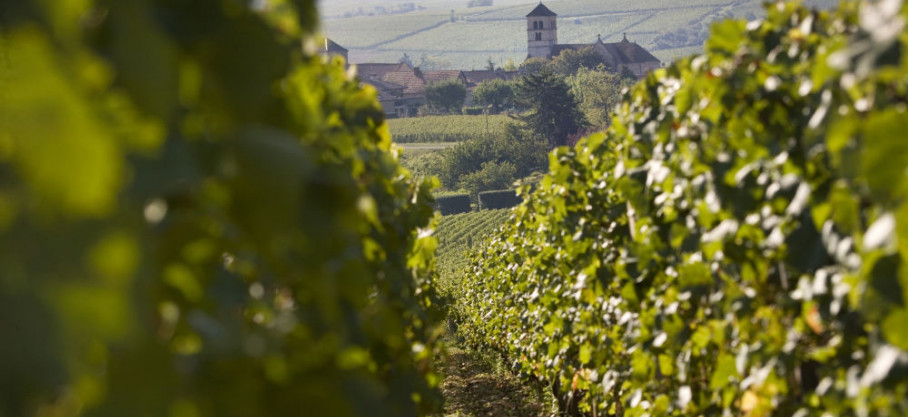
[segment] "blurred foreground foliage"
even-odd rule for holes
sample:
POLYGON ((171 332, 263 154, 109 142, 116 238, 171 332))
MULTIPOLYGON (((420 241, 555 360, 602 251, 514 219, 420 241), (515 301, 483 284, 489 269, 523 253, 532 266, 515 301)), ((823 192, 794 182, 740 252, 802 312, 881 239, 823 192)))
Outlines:
POLYGON ((430 311, 434 239, 421 232, 432 220, 430 182, 415 182, 397 162, 374 90, 360 88, 339 59, 328 63, 314 54, 315 9, 313 0, 246 2, 230 0, 102 0, 26 1, 0 5, 0 366, 0 416, 279 416, 417 415, 437 408, 437 377, 431 368, 437 336, 430 311))
POLYGON ((514 213, 500 234, 475 256, 454 308, 461 332, 472 344, 496 350, 522 372, 550 385, 563 411, 571 415, 676 416, 902 416, 908 414, 908 115, 908 9, 898 0, 844 2, 836 12, 812 11, 792 1, 767 4, 767 19, 748 23, 732 19, 714 25, 704 53, 654 72, 628 92, 607 132, 590 136, 573 148, 559 148, 551 155, 549 173, 514 213))

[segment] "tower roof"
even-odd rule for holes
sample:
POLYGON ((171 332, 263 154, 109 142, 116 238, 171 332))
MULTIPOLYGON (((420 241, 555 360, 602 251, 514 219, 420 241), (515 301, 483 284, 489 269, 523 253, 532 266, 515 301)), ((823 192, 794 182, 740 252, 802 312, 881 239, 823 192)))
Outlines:
POLYGON ((325 38, 324 47, 325 52, 346 53, 348 52, 348 50, 335 42, 331 39, 325 38))
POLYGON ((557 14, 553 12, 540 2, 538 6, 525 17, 549 16, 557 16, 557 14))

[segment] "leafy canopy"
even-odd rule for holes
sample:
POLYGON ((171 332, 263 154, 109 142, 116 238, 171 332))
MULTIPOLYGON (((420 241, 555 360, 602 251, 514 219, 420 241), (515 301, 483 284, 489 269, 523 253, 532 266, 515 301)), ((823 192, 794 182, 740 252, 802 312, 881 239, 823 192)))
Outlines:
POLYGON ((583 115, 578 108, 576 100, 564 78, 544 69, 541 73, 523 75, 517 86, 517 102, 520 107, 529 110, 520 118, 532 132, 548 141, 550 147, 561 146, 567 144, 568 137, 583 129, 587 123, 583 115))
POLYGON ((438 376, 432 371, 436 335, 431 314, 434 239, 418 231, 430 224, 430 182, 413 181, 396 161, 375 91, 348 77, 342 61, 324 62, 314 54, 315 3, 307 0, 270 1, 260 8, 233 1, 110 0, 54 2, 26 0, 4 8, 0 70, 0 318, 0 414, 8 416, 150 416, 415 415, 436 409, 438 376))
POLYGON ((425 88, 426 105, 431 113, 436 114, 460 114, 466 95, 466 88, 460 81, 454 80, 446 80, 438 82, 429 83, 425 88))

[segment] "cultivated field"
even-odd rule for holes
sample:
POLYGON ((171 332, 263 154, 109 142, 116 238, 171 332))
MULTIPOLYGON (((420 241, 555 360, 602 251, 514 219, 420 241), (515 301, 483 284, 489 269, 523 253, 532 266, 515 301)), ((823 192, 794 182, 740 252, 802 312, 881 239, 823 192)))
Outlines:
POLYGON ((409 143, 419 143, 458 142, 483 136, 487 134, 497 135, 503 133, 506 127, 511 121, 510 117, 503 115, 482 116, 454 115, 452 116, 432 116, 413 118, 390 119, 388 122, 393 141, 400 144, 409 143))
MULTIPOLYGON (((396 62, 406 53, 418 65, 420 57, 425 56, 433 62, 433 66, 467 70, 484 68, 489 59, 501 66, 510 59, 520 63, 526 56, 525 16, 538 3, 524 0, 495 0, 494 6, 467 8, 465 1, 427 0, 414 3, 424 9, 402 14, 363 16, 343 18, 343 12, 360 8, 368 14, 376 2, 342 2, 323 7, 323 26, 327 35, 350 50, 350 62, 396 62)), ((665 62, 700 51, 700 37, 680 37, 677 44, 655 43, 656 39, 665 34, 688 30, 699 25, 706 27, 714 20, 729 15, 740 18, 755 18, 763 15, 762 0, 684 0, 673 2, 658 0, 643 0, 607 2, 599 0, 563 0, 546 2, 547 6, 559 15, 559 43, 593 43, 599 34, 605 42, 620 42, 624 33, 665 62)), ((837 0, 811 0, 807 4, 828 9, 836 4, 837 0)))

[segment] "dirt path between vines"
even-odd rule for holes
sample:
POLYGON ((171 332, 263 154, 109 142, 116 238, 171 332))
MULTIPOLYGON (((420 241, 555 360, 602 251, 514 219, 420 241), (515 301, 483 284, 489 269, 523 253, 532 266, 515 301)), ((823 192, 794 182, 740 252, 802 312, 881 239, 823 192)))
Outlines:
POLYGON ((444 378, 441 389, 445 400, 444 417, 483 417, 487 416, 528 417, 544 416, 546 408, 540 401, 534 389, 520 382, 516 377, 503 372, 496 372, 490 364, 461 349, 453 346, 449 348, 447 358, 440 365, 444 378))

